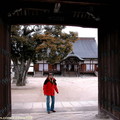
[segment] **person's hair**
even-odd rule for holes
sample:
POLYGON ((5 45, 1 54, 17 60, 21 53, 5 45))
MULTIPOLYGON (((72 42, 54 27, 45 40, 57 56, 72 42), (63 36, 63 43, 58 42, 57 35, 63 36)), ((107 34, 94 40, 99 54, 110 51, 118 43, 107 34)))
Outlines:
POLYGON ((48 73, 48 76, 53 75, 52 73, 48 73))

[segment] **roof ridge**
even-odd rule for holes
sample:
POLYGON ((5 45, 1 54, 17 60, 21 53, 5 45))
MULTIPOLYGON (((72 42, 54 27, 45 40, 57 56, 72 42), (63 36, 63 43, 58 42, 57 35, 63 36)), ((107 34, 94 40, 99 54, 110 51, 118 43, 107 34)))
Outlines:
POLYGON ((86 40, 90 39, 95 40, 95 37, 78 37, 79 41, 80 39, 85 40, 86 40))

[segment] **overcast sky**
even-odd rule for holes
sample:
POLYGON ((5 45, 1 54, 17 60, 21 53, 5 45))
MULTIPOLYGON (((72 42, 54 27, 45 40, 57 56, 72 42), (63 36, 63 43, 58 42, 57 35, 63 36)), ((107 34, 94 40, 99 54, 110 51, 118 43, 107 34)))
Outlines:
POLYGON ((65 26, 67 27, 63 30, 68 33, 70 31, 78 32, 78 37, 94 37, 97 43, 98 43, 98 29, 96 28, 88 28, 78 27, 74 26, 76 27, 72 26, 65 26))

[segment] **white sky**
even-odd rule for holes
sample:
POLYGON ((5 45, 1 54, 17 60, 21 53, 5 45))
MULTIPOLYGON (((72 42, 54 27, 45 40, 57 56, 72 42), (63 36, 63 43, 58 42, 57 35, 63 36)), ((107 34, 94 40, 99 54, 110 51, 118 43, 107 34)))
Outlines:
POLYGON ((70 33, 69 32, 69 31, 78 32, 78 37, 94 37, 96 41, 97 45, 98 43, 98 29, 96 28, 86 28, 82 27, 70 26, 66 26, 65 30, 64 28, 64 32, 70 33))

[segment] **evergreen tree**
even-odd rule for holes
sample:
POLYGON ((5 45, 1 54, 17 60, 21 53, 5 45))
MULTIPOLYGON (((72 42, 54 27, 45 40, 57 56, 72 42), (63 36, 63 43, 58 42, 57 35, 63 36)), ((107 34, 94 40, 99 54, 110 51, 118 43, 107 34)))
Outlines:
POLYGON ((26 26, 28 25, 24 26, 20 25, 16 26, 12 25, 14 26, 11 26, 11 58, 13 62, 15 72, 16 80, 16 85, 18 86, 22 86, 26 85, 26 76, 31 63, 31 62, 35 62, 37 58, 36 57, 37 51, 36 53, 35 49, 38 45, 42 43, 42 41, 37 39, 37 40, 33 38, 33 34, 34 34, 39 31, 41 31, 41 27, 39 26, 26 26))
POLYGON ((29 26, 25 25, 26 26, 20 25, 16 26, 11 26, 11 57, 14 65, 16 77, 16 84, 17 86, 21 86, 26 85, 26 76, 31 63, 32 62, 36 63, 36 60, 45 60, 50 64, 56 64, 54 63, 59 62, 67 55, 72 51, 72 44, 77 40, 78 36, 78 34, 74 32, 67 33, 63 32, 63 30, 65 27, 66 26, 52 25, 39 26, 33 25, 29 26))
POLYGON ((59 62, 72 51, 72 45, 77 39, 78 41, 78 33, 74 32, 67 33, 63 32, 63 29, 65 29, 65 26, 53 25, 47 25, 45 26, 44 27, 44 33, 43 35, 39 35, 37 36, 41 39, 44 39, 44 41, 41 45, 36 48, 38 52, 44 51, 43 53, 44 59, 46 59, 48 63, 52 64, 56 64, 54 63, 59 62))

